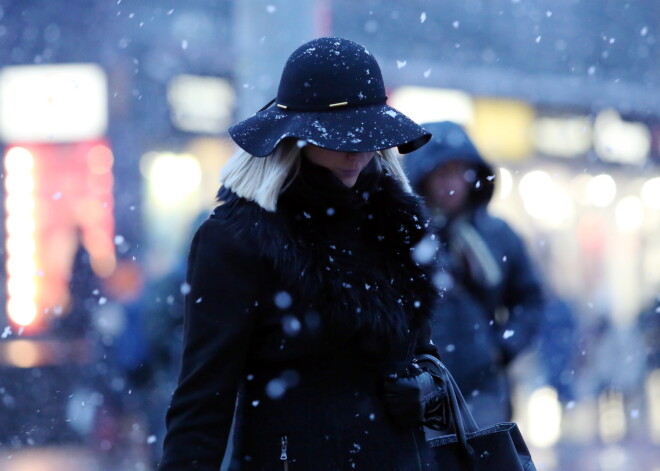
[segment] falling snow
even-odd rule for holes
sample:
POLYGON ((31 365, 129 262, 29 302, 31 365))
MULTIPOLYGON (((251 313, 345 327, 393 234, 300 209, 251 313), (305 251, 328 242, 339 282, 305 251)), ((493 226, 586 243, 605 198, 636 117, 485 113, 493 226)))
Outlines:
MULTIPOLYGON (((362 38, 380 60, 391 100, 402 84, 452 88, 471 99, 482 92, 525 103, 532 112, 530 145, 537 146, 542 138, 540 123, 549 117, 551 149, 584 140, 585 145, 569 156, 532 148, 524 165, 508 156, 501 142, 488 140, 488 123, 478 115, 484 150, 510 171, 510 181, 486 177, 499 191, 508 185, 509 195, 492 199, 502 214, 527 228, 531 246, 552 274, 560 273, 558 287, 550 275, 548 289, 567 295, 580 321, 573 334, 545 328, 555 342, 564 338, 576 347, 576 362, 562 380, 577 390, 563 398, 555 388, 557 405, 582 417, 583 405, 598 404, 590 432, 611 415, 624 422, 626 436, 641 437, 652 424, 646 403, 630 399, 649 396, 650 347, 644 336, 649 330, 636 325, 643 307, 651 316, 660 314, 653 277, 639 277, 640 260, 653 267, 652 246, 615 244, 617 238, 653 240, 657 198, 644 199, 643 184, 658 176, 654 126, 658 115, 658 31, 641 2, 606 1, 601 8, 579 1, 540 4, 518 0, 492 5, 482 1, 419 2, 416 6, 342 0, 323 4, 330 19, 343 12, 352 19, 339 29, 349 37, 362 38), (562 193, 546 194, 552 204, 531 215, 531 198, 520 198, 521 181, 533 168, 550 173, 562 193), (611 174, 618 186, 610 205, 593 208, 578 177, 590 178, 600 173, 611 174), (630 351, 613 348, 609 357, 604 322, 630 328, 630 351), (635 148, 629 129, 652 138, 640 144, 640 162, 606 161, 602 155, 635 148), (599 110, 610 109, 620 114, 612 130, 616 138, 597 145, 604 133, 599 127, 599 110), (584 270, 560 270, 583 259, 584 250, 597 248, 599 265, 583 264, 590 276, 586 282, 584 270), (633 213, 619 203, 634 198, 640 214, 633 231, 618 226, 633 213), (611 280, 620 278, 635 287, 612 289, 611 280), (566 132, 575 116, 586 121, 566 132), (612 231, 588 225, 597 219, 612 231), (612 258, 612 250, 623 248, 629 251, 612 258), (625 377, 630 377, 628 389, 618 387, 625 377)), ((21 368, 30 381, 20 385, 28 392, 32 383, 43 389, 43 398, 23 394, 33 402, 48 401, 49 407, 22 404, 22 395, 12 393, 9 383, 0 387, 0 414, 5 418, 20 410, 32 410, 20 419, 44 417, 43 425, 12 423, 0 441, 7 448, 3 460, 20 464, 21 453, 42 447, 42 434, 58 444, 66 432, 94 444, 102 455, 121 449, 126 461, 116 466, 146 471, 151 465, 140 461, 161 445, 162 432, 145 425, 155 417, 121 416, 120 404, 137 405, 143 392, 119 366, 118 354, 130 355, 128 346, 150 346, 140 331, 154 328, 170 350, 163 364, 140 358, 146 370, 163 368, 147 379, 166 398, 175 380, 182 333, 182 297, 194 290, 185 280, 185 263, 195 212, 214 197, 205 183, 183 197, 184 177, 168 188, 169 194, 157 195, 157 177, 146 175, 148 156, 182 150, 186 140, 222 136, 238 116, 248 116, 276 94, 285 48, 293 47, 295 40, 275 33, 305 20, 306 8, 292 16, 286 3, 262 3, 240 16, 224 11, 225 2, 179 3, 176 9, 146 0, 133 12, 129 2, 81 2, 79 16, 99 21, 71 23, 70 18, 58 17, 45 0, 35 0, 31 8, 0 8, 3 72, 12 65, 29 66, 87 62, 100 66, 109 101, 108 128, 92 137, 106 136, 113 149, 113 199, 100 198, 98 210, 114 216, 102 241, 116 254, 117 270, 109 277, 96 277, 97 259, 81 268, 66 260, 75 272, 62 277, 62 285, 82 283, 39 311, 48 328, 35 336, 74 348, 80 338, 91 343, 90 371, 60 384, 47 376, 52 368, 21 368), (175 129, 170 83, 179 74, 226 78, 236 96, 210 131, 175 129), (233 36, 233 31, 250 31, 238 22, 267 25, 251 36, 233 36), (45 417, 60 396, 66 400, 61 417, 45 417), (122 270, 128 264, 140 268, 133 280, 122 270), (251 67, 235 67, 240 57, 252 57, 251 67), (138 320, 122 333, 122 326, 137 312, 138 320), (132 295, 124 298, 111 291, 118 286, 132 295), (135 459, 132 446, 150 449, 135 459), (110 436, 118 423, 126 437, 110 436), (87 392, 78 386, 94 376, 87 392), (62 386, 55 395, 48 385, 62 386)), ((282 340, 283 357, 295 349, 291 346, 322 326, 323 313, 297 311, 304 303, 283 291, 248 298, 249 312, 271 312, 282 340)), ((37 180, 22 186, 33 188, 40 201, 23 214, 35 211, 49 220, 73 199, 87 222, 77 228, 72 239, 51 255, 60 257, 78 242, 83 249, 93 247, 94 232, 87 229, 96 211, 61 182, 44 185, 37 180)), ((34 225, 35 240, 24 245, 37 262, 28 272, 36 284, 24 292, 41 292, 54 274, 40 261, 42 228, 34 225)), ((630 442, 613 442, 616 451, 602 456, 614 468, 648 469, 630 442)), ((471 336, 495 332, 514 345, 526 334, 524 329, 503 328, 498 319, 466 324, 471 336)), ((409 251, 415 263, 426 264, 440 257, 444 237, 424 239, 409 251)), ((278 378, 259 378, 268 399, 282 399, 296 382, 295 375, 282 373, 278 378)), ((448 267, 432 272, 432 282, 446 300, 450 291, 466 289, 448 267)), ((11 350, 34 333, 13 323, 2 328, 5 361, 11 350)), ((461 107, 436 108, 429 98, 425 120, 434 109, 440 118, 474 122, 473 109, 454 115, 461 107)), ((342 286, 375 296, 389 290, 390 285, 346 279, 342 286)), ((204 178, 217 172, 203 145, 193 151, 204 178)), ((524 390, 532 390, 549 379, 526 364, 524 390)), ((328 224, 339 222, 345 211, 337 205, 312 214, 328 224)), ((69 159, 76 140, 48 139, 38 147, 56 146, 70 150, 50 161, 69 159)), ((449 357, 469 355, 458 341, 438 348, 449 357)), ((344 143, 365 143, 365 128, 346 133, 344 143)), ((347 251, 332 245, 333 256, 323 261, 336 271, 336 259, 347 258, 347 251)), ((281 132, 291 114, 274 110, 273 125, 281 132)), ((323 138, 334 137, 331 125, 315 122, 313 131, 323 138)), ((367 448, 351 441, 344 444, 345 455, 366 454, 367 448)), ((378 116, 394 126, 403 122, 400 114, 389 110, 378 116)), ((18 239, 3 241, 6 270, 18 239)), ((150 394, 147 409, 156 409, 159 424, 168 404, 156 404, 150 394)), ((298 149, 325 140, 295 138, 298 149)), ((264 408, 264 399, 246 402, 255 414, 264 408)), ((559 441, 570 444, 582 424, 577 425, 559 441)), ((422 307, 415 294, 409 294, 404 307, 422 307)), ((506 256, 497 255, 500 268, 511 269, 506 256)), ((372 235, 373 244, 383 248, 384 235, 372 235)), ((11 182, 5 166, 3 176, 6 196, 11 182)), ((416 119, 416 115, 393 101, 391 105, 416 119)), ((202 303, 197 286, 189 302, 202 303)), ((364 316, 363 307, 352 305, 347 309, 364 316)), ((523 396, 520 410, 533 411, 523 396)), ((307 79, 302 88, 313 91, 315 84, 307 79)), ((369 99, 365 87, 353 96, 369 99)), ((471 398, 480 395, 477 390, 464 392, 471 398)), ((17 282, 6 276, 5 287, 17 282)), ((65 100, 74 107, 75 95, 65 100)), ((532 413, 529 429, 536 430, 532 413)), ((264 226, 255 220, 254 232, 264 226)), ((313 215, 302 213, 303 223, 313 215)))
POLYGON ((439 245, 437 241, 430 236, 426 236, 415 246, 412 252, 412 257, 415 262, 421 264, 426 264, 431 263, 437 252, 439 245))
POLYGON ((282 310, 285 310, 290 308, 292 304, 292 297, 288 292, 284 291, 280 291, 275 294, 274 298, 274 302, 277 307, 282 310))

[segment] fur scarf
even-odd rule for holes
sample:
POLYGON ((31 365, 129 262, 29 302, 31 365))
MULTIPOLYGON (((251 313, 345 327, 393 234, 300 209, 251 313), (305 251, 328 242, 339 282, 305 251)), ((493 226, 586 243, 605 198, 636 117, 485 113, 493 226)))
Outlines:
POLYGON ((219 197, 229 209, 229 224, 239 238, 252 241, 259 256, 268 261, 279 279, 279 283, 302 309, 318 312, 331 335, 359 336, 364 344, 378 350, 410 338, 410 332, 430 317, 437 293, 432 281, 433 257, 422 260, 415 256, 422 251, 421 245, 435 244, 434 238, 428 230, 429 220, 418 197, 404 191, 398 181, 383 171, 375 157, 352 189, 347 188, 325 168, 303 161, 300 173, 280 196, 276 213, 266 212, 256 204, 238 197, 227 189, 221 189, 219 197))

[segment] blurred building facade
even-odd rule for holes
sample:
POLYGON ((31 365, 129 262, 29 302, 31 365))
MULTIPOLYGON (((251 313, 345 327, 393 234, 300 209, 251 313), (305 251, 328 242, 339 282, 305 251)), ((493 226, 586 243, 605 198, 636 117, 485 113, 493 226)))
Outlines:
MULTIPOLYGON (((575 385, 575 400, 561 405, 540 376, 521 367, 519 420, 532 431, 539 420, 552 424, 554 419, 537 414, 550 403, 559 407, 556 431, 539 432, 536 443, 553 445, 558 441, 618 443, 639 435, 660 441, 660 420, 652 415, 660 406, 649 398, 660 389, 660 377, 644 364, 644 351, 635 321, 660 292, 660 30, 660 4, 655 0, 603 1, 449 0, 445 1, 349 0, 197 0, 186 2, 159 0, 77 1, 74 12, 66 1, 0 0, 0 83, 14 67, 91 63, 103 71, 107 96, 106 127, 94 136, 108 150, 90 159, 113 191, 101 197, 107 217, 98 224, 111 233, 116 266, 135 262, 147 281, 168 278, 180 268, 193 222, 213 204, 220 168, 234 150, 225 130, 232 122, 250 115, 275 96, 280 73, 287 56, 298 44, 320 35, 337 35, 360 42, 376 55, 383 70, 391 104, 421 122, 450 118, 465 125, 486 157, 498 168, 498 197, 492 206, 525 235, 547 276, 552 289, 570 304, 578 319, 577 355, 566 374, 575 385), (612 364, 629 375, 614 375, 612 364), (641 350, 625 348, 632 343, 641 350)), ((5 179, 14 149, 46 148, 34 153, 35 176, 47 170, 49 212, 56 222, 67 217, 57 208, 59 184, 79 157, 62 140, 16 141, 2 133, 14 110, 0 120, 5 179), (65 165, 59 170, 40 164, 39 159, 54 160, 64 152, 65 165)), ((0 326, 7 326, 0 345, 3 368, 43 369, 68 355, 43 356, 35 363, 16 364, 10 351, 14 342, 28 338, 62 341, 55 328, 69 312, 58 311, 56 321, 26 337, 1 303, 0 326)), ((122 293, 103 291, 104 279, 121 288, 112 273, 92 269, 100 284, 76 296, 98 331, 91 338, 115 342, 108 300, 122 304, 122 293)), ((10 257, 8 187, 4 181, 0 251, 6 268, 10 257)), ((144 302, 175 305, 182 290, 144 302)), ((88 227, 74 222, 66 241, 77 241, 88 227)), ((8 301, 12 285, 5 269, 0 291, 8 301)), ((99 360, 93 348, 76 365, 99 360)), ((110 385, 122 395, 128 391, 123 380, 110 385)), ((90 340, 89 333, 82 332, 77 339, 90 340)), ((35 239, 38 266, 40 241, 35 239)))

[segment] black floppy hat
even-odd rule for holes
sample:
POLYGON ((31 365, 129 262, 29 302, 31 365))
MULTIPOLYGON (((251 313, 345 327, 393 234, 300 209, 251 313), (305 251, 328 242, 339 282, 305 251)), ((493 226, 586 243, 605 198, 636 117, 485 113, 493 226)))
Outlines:
POLYGON ((296 138, 327 149, 348 152, 365 152, 397 147, 400 153, 408 153, 424 145, 432 135, 400 112, 387 105, 384 84, 380 68, 374 56, 364 47, 356 43, 342 38, 324 37, 305 43, 293 52, 285 64, 276 98, 254 115, 230 127, 229 132, 234 141, 244 150, 253 156, 262 157, 269 155, 284 138, 296 138))

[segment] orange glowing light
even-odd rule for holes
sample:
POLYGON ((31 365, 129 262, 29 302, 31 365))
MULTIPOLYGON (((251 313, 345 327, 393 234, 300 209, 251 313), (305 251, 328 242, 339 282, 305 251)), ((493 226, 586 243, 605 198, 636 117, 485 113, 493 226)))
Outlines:
POLYGON ((8 361, 8 362, 13 365, 20 368, 29 368, 37 366, 40 364, 41 351, 34 342, 26 340, 15 340, 8 343, 5 353, 8 361))
POLYGON ((98 277, 109 277, 117 267, 114 247, 113 186, 112 168, 114 160, 111 149, 103 139, 69 144, 33 144, 8 148, 5 157, 5 187, 7 270, 7 306, 10 319, 15 325, 24 326, 27 333, 36 333, 45 328, 52 315, 66 315, 72 300, 69 288, 75 253, 81 246, 89 253, 91 268, 98 277))
POLYGON ((101 175, 109 172, 112 168, 114 160, 112 152, 107 146, 99 145, 90 149, 87 155, 87 159, 89 168, 92 173, 97 175, 101 175))

